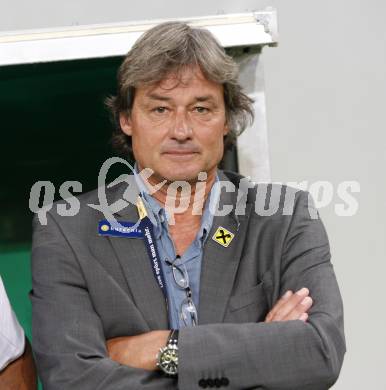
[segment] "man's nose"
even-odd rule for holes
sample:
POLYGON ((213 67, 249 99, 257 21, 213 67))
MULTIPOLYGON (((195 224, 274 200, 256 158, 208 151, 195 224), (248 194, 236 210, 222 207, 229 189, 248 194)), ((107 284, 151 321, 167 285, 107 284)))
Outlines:
POLYGON ((178 109, 180 110, 176 110, 174 121, 174 122, 171 126, 171 133, 172 138, 179 140, 179 141, 191 138, 192 134, 192 126, 187 111, 183 109, 178 109))

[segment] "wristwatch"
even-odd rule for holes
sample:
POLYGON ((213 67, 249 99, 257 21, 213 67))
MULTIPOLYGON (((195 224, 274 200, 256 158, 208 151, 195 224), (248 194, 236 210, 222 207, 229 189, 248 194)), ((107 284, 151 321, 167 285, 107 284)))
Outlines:
POLYGON ((179 331, 175 329, 172 329, 168 338, 166 346, 161 348, 160 349, 157 355, 157 367, 167 375, 170 376, 177 376, 178 372, 178 335, 179 331))

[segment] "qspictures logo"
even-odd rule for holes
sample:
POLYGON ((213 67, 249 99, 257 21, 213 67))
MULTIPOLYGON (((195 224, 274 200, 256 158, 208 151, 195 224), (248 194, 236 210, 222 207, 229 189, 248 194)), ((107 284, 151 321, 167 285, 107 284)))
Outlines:
MULTIPOLYGON (((300 190, 308 191, 309 196, 308 209, 311 219, 318 219, 318 209, 331 205, 336 194, 338 200, 333 204, 336 215, 344 217, 354 216, 359 211, 359 203, 355 195, 360 192, 360 184, 356 181, 344 181, 335 186, 329 181, 273 183, 255 183, 245 176, 236 187, 232 182, 217 180, 213 185, 209 202, 209 210, 215 216, 224 216, 233 212, 237 215, 245 215, 248 190, 254 190, 256 194, 254 198, 254 212, 261 216, 270 216, 280 211, 284 215, 292 215, 295 205, 295 194, 300 190), (220 194, 224 191, 230 193, 236 193, 237 204, 219 204, 220 194)), ((189 182, 181 180, 169 183, 165 180, 154 186, 148 181, 154 172, 150 168, 146 168, 139 172, 135 172, 134 168, 126 160, 116 157, 108 158, 102 165, 98 175, 98 204, 87 204, 87 206, 100 211, 104 216, 115 228, 120 229, 124 228, 113 215, 131 205, 136 205, 138 194, 138 180, 142 183, 141 190, 151 195, 167 186, 165 208, 169 224, 173 225, 175 221, 175 215, 187 210, 193 200, 192 213, 200 215, 204 207, 207 173, 199 172, 192 201, 192 187, 189 182), (128 185, 121 198, 109 205, 105 190, 125 182, 128 185), (115 164, 125 164, 131 173, 122 175, 107 185, 106 180, 109 169, 115 164)), ((31 188, 29 200, 29 209, 37 215, 41 225, 47 225, 47 214, 54 206, 59 215, 66 217, 76 216, 79 212, 81 205, 79 200, 73 193, 82 193, 82 183, 78 181, 64 181, 58 190, 60 195, 64 202, 54 203, 56 189, 52 181, 38 181, 31 188)), ((134 230, 139 226, 140 219, 130 229, 134 230)))

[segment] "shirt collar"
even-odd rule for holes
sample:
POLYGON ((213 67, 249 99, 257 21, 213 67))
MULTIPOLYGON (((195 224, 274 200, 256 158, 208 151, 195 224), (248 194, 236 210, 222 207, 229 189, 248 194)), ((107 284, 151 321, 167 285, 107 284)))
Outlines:
MULTIPOLYGON (((137 162, 134 166, 134 176, 150 219, 153 224, 156 228, 156 234, 158 239, 162 231, 162 226, 168 229, 168 225, 167 223, 168 217, 167 212, 154 197, 149 194, 147 187, 139 173, 137 162)), ((215 181, 209 193, 204 206, 202 215, 201 224, 198 234, 198 238, 204 242, 206 241, 209 232, 212 226, 213 220, 213 213, 212 215, 213 206, 217 204, 220 196, 220 187, 216 184, 219 180, 218 173, 216 175, 215 181)))

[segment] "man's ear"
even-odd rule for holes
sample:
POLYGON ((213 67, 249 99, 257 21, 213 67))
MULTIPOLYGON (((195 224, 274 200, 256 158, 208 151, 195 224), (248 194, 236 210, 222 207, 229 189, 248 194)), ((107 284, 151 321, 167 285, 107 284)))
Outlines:
POLYGON ((132 134, 132 124, 131 119, 128 114, 121 112, 119 116, 120 126, 122 130, 126 135, 131 136, 132 134))
POLYGON ((223 133, 224 136, 228 134, 229 132, 229 130, 228 121, 226 121, 224 126, 223 133))

